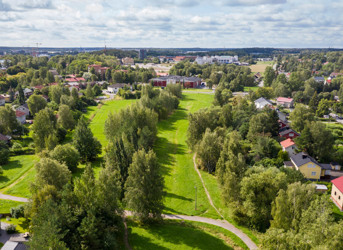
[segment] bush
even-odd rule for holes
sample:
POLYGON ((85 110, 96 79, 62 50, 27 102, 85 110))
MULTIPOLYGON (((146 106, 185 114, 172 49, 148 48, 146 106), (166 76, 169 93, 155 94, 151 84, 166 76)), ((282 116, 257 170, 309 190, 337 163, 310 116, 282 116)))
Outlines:
POLYGON ((0 165, 0 175, 4 174, 3 173, 3 169, 0 165))
POLYGON ((6 229, 5 229, 8 234, 12 234, 16 233, 16 225, 11 224, 7 226, 6 229))
POLYGON ((22 150, 22 145, 20 143, 16 142, 12 145, 12 151, 14 151, 14 152, 22 150))
POLYGON ((10 210, 11 216, 14 218, 19 218, 24 216, 24 206, 22 205, 20 205, 16 207, 12 207, 10 210))
POLYGON ((8 149, 2 148, 0 150, 0 164, 7 164, 10 156, 10 151, 8 149))
POLYGON ((64 130, 66 129, 60 127, 60 128, 57 129, 57 134, 58 142, 61 143, 65 138, 67 134, 67 130, 64 130))
POLYGON ((50 154, 50 158, 57 160, 58 162, 66 164, 69 169, 69 170, 73 172, 77 167, 80 159, 80 155, 78 151, 70 144, 65 144, 67 145, 58 145, 50 154))

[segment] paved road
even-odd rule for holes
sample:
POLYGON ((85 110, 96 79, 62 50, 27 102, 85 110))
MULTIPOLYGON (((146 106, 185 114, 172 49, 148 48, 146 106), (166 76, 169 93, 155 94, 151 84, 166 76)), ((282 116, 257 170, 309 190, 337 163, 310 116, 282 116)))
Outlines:
POLYGON ((0 193, 0 199, 4 199, 9 200, 21 202, 28 202, 29 200, 30 199, 19 197, 8 195, 7 195, 0 193))

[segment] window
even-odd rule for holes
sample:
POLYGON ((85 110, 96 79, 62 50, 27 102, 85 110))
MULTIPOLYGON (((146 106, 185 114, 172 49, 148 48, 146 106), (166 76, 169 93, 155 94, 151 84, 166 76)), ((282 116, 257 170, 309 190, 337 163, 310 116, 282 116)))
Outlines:
POLYGON ((294 133, 290 133, 289 136, 290 137, 294 137, 294 133))
POLYGON ((341 197, 342 196, 338 196, 339 201, 341 197))
POLYGON ((336 195, 336 190, 334 193, 335 197, 336 195))
POLYGON ((316 172, 312 172, 311 175, 314 176, 316 175, 316 172))
POLYGON ((312 168, 313 166, 313 164, 309 163, 308 166, 308 168, 312 168))

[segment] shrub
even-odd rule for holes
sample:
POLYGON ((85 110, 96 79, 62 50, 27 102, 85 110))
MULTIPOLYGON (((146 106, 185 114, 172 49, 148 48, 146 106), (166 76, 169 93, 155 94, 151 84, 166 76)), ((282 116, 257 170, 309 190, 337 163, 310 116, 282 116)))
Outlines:
POLYGON ((0 164, 7 164, 10 156, 10 152, 9 150, 4 148, 0 148, 0 164))
POLYGON ((10 210, 11 216, 14 218, 19 218, 24 216, 24 206, 22 205, 20 205, 16 207, 12 207, 10 210))
POLYGON ((16 225, 11 224, 7 226, 6 229, 5 229, 8 234, 12 234, 16 233, 16 225))
POLYGON ((69 170, 73 172, 77 167, 80 159, 80 155, 78 151, 70 144, 65 144, 67 145, 58 145, 50 154, 50 158, 54 159, 62 163, 66 164, 69 169, 69 170))

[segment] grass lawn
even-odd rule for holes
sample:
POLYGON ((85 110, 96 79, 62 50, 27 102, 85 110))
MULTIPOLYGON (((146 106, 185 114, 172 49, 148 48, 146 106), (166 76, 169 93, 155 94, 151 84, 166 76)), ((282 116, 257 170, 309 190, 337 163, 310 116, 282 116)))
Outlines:
POLYGON ((22 204, 24 203, 20 202, 9 200, 0 199, 0 213, 10 213, 10 209, 11 207, 15 207, 21 204, 22 204))
POLYGON ((272 66, 274 63, 273 61, 269 62, 264 62, 258 61, 257 64, 253 65, 251 65, 249 66, 252 72, 255 73, 260 72, 262 75, 265 71, 265 70, 268 66, 272 66))
POLYGON ((200 180, 193 166, 192 155, 186 143, 186 139, 188 124, 187 116, 189 112, 194 112, 199 109, 210 106, 213 100, 213 95, 190 93, 184 93, 179 107, 169 118, 158 123, 158 138, 154 148, 159 160, 162 165, 162 169, 165 180, 165 189, 166 193, 164 213, 195 215, 202 215, 213 218, 218 218, 218 216, 210 205, 206 196, 200 180), (197 187, 197 210, 195 210, 195 187, 197 187))
POLYGON ((14 182, 34 166, 35 163, 38 159, 38 157, 34 155, 18 155, 20 156, 15 156, 11 157, 9 163, 5 165, 2 166, 4 172, 2 176, 0 176, 0 189, 2 189, 7 186, 14 182))
MULTIPOLYGON (((101 107, 96 107, 96 110, 93 110, 93 106, 90 110, 92 110, 91 112, 87 112, 88 118, 92 119, 90 126, 91 129, 94 135, 101 143, 104 149, 105 149, 106 144, 107 146, 107 141, 105 136, 104 134, 104 130, 105 122, 110 112, 116 112, 123 108, 124 108, 130 105, 135 102, 137 101, 135 100, 113 100, 105 102, 101 107)), ((103 151, 102 155, 104 155, 104 150, 103 151)))
POLYGON ((248 249, 244 243, 235 235, 221 228, 203 223, 178 221, 167 220, 160 224, 149 226, 142 226, 132 221, 127 221, 131 232, 129 235, 129 243, 133 249, 209 249, 248 249))
POLYGON ((256 89, 260 88, 256 86, 257 87, 244 87, 244 92, 249 92, 251 90, 254 92, 258 90, 256 89))
POLYGON ((29 221, 27 219, 23 218, 15 219, 16 218, 11 218, 11 220, 9 221, 6 220, 6 218, 2 218, 1 221, 8 224, 12 224, 16 225, 16 229, 18 233, 23 233, 28 232, 29 228, 29 221))
POLYGON ((213 92, 213 89, 202 89, 194 88, 190 88, 188 89, 183 89, 183 91, 187 91, 202 92, 213 92))
POLYGON ((31 197, 30 186, 34 181, 36 172, 35 168, 31 168, 26 174, 24 178, 20 180, 14 185, 4 189, 3 192, 4 194, 21 197, 29 198, 31 197))

